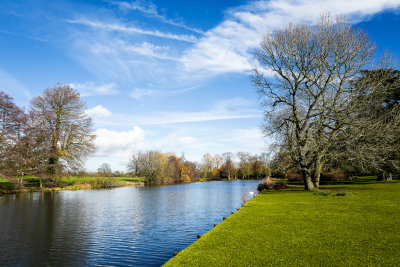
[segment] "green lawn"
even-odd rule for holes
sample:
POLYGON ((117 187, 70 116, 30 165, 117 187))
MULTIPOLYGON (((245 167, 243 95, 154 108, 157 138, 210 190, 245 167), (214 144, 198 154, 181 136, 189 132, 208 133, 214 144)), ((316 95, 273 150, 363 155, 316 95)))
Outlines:
POLYGON ((169 261, 166 266, 317 266, 399 266, 400 259, 400 182, 396 181, 389 183, 375 183, 375 177, 363 177, 359 179, 338 184, 324 185, 322 190, 333 193, 325 196, 303 191, 301 186, 296 187, 286 190, 264 192, 248 202, 238 211, 204 235, 198 240, 169 261), (339 192, 343 192, 346 196, 334 196, 339 192))

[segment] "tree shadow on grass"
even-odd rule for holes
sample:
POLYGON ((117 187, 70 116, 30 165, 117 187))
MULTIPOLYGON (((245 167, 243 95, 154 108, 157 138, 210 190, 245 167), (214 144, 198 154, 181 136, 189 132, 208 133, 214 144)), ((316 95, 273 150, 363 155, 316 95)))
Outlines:
POLYGON ((281 194, 294 193, 303 192, 305 191, 304 188, 300 187, 289 186, 288 188, 282 189, 278 189, 264 190, 259 194, 273 194, 277 193, 281 194))

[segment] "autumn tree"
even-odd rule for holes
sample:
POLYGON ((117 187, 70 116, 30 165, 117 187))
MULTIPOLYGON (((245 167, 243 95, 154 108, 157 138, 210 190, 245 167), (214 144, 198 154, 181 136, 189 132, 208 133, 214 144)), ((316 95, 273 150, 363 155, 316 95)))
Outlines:
POLYGON ((80 167, 84 158, 94 151, 94 137, 91 118, 86 115, 85 111, 86 105, 80 98, 79 93, 68 85, 62 85, 58 84, 53 87, 46 89, 42 96, 35 97, 31 102, 31 110, 34 115, 36 127, 40 127, 45 132, 49 147, 49 153, 46 157, 48 165, 47 170, 49 174, 54 175, 58 166, 63 166, 69 168, 80 167))
POLYGON ((162 184, 185 183, 199 180, 199 170, 196 163, 186 160, 183 153, 181 157, 177 157, 175 153, 170 152, 166 153, 162 153, 158 151, 145 151, 147 152, 134 151, 128 164, 128 171, 134 171, 136 175, 145 177, 145 184, 149 185, 162 184))
POLYGON ((260 48, 256 50, 255 55, 260 67, 255 70, 252 80, 261 98, 266 120, 264 131, 268 134, 273 134, 282 142, 287 143, 293 162, 300 167, 306 191, 318 189, 321 170, 328 151, 334 141, 346 127, 345 120, 352 111, 352 99, 359 88, 351 86, 351 81, 359 77, 361 70, 367 68, 371 62, 375 51, 375 46, 364 32, 351 26, 343 17, 332 18, 328 15, 322 15, 315 25, 296 25, 290 24, 287 28, 270 33, 264 36, 261 42, 260 48))
POLYGON ((156 151, 148 151, 143 154, 141 164, 141 169, 140 173, 145 177, 145 184, 150 185, 152 185, 159 184, 160 178, 162 178, 165 173, 164 174, 163 158, 160 152, 156 151))
POLYGON ((166 169, 167 176, 171 178, 173 184, 174 183, 179 183, 181 180, 181 168, 182 170, 181 163, 181 159, 174 154, 175 153, 170 153, 168 156, 168 161, 166 169))

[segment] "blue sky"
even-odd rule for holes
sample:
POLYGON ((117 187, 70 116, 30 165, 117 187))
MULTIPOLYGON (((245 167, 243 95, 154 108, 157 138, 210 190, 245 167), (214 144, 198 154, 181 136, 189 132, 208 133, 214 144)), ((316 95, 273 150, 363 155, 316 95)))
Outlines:
POLYGON ((125 170, 130 153, 136 149, 146 150, 155 149, 165 152, 185 153, 186 158, 200 162, 202 154, 245 151, 252 153, 261 153, 267 146, 260 130, 262 118, 256 93, 249 80, 249 75, 254 64, 252 50, 257 47, 263 34, 287 26, 288 22, 313 24, 321 12, 329 12, 333 15, 344 14, 358 27, 363 28, 378 45, 378 55, 389 48, 396 58, 400 58, 400 0, 327 0, 243 1, 235 0, 201 1, 145 0, 131 1, 113 0, 81 1, 1 0, 0 8, 0 89, 13 96, 18 105, 28 107, 30 99, 56 83, 69 84, 80 92, 83 100, 87 103, 88 113, 94 118, 97 152, 89 158, 86 165, 89 170, 95 170, 105 161, 115 170, 125 170))

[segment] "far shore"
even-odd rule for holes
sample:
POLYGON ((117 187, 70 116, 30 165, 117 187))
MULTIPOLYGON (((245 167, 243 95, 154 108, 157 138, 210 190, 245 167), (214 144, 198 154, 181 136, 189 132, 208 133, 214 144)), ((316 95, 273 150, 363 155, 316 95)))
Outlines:
POLYGON ((33 192, 61 191, 66 190, 89 190, 133 186, 144 186, 144 179, 141 177, 63 177, 50 181, 42 180, 37 177, 27 177, 23 179, 12 179, 15 181, 11 181, 7 179, 0 179, 0 195, 5 194, 11 194, 33 192))

